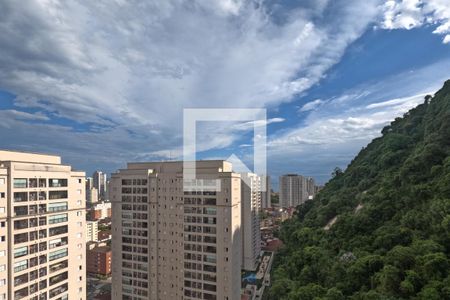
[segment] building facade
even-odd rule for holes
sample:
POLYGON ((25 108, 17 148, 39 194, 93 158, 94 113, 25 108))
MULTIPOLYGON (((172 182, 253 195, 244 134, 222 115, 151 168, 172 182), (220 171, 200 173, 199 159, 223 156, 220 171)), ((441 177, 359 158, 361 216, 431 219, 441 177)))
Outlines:
POLYGON ((240 298, 242 247, 241 230, 240 175, 232 172, 232 164, 222 161, 198 161, 196 165, 196 175, 199 180, 194 182, 213 182, 221 184, 218 189, 211 189, 205 186, 193 187, 187 190, 184 187, 182 162, 129 163, 127 169, 123 169, 112 175, 111 182, 111 200, 113 204, 112 239, 113 261, 112 300, 149 299, 155 300, 176 299, 222 299, 232 300, 240 298))
POLYGON ((262 208, 271 208, 271 180, 270 176, 263 176, 262 179, 263 180, 265 181, 265 189, 262 189, 261 194, 261 204, 262 208))
POLYGON ((101 202, 103 203, 98 203, 90 207, 89 211, 88 212, 88 219, 91 220, 100 220, 108 218, 111 218, 112 214, 112 204, 109 202, 101 202))
POLYGON ((241 184, 241 214, 242 218, 241 223, 243 243, 242 244, 242 251, 243 255, 242 262, 242 269, 255 271, 257 267, 257 259, 259 258, 261 250, 260 214, 261 210, 261 177, 251 173, 240 174, 242 179, 241 184))
POLYGON ((93 241, 95 242, 98 241, 98 221, 86 221, 86 242, 93 241))
POLYGON ((105 245, 99 245, 95 243, 89 243, 88 246, 86 255, 87 259, 87 272, 92 274, 96 274, 103 275, 107 276, 111 274, 112 258, 112 252, 110 247, 105 245))
MULTIPOLYGON (((295 207, 301 204, 310 199, 310 196, 314 196, 314 189, 311 190, 310 186, 311 182, 310 178, 295 174, 287 174, 279 177, 279 193, 280 205, 286 208, 291 207, 295 207)), ((314 184, 314 180, 312 180, 312 184, 314 184)))
POLYGON ((70 166, 61 164, 61 158, 57 156, 20 152, 0 151, 0 283, 0 299, 23 299, 27 300, 66 299, 86 300, 85 231, 85 173, 73 171, 70 166))
POLYGON ((101 201, 107 200, 107 174, 102 172, 103 171, 95 171, 92 176, 93 180, 93 188, 97 189, 98 195, 97 199, 101 201))

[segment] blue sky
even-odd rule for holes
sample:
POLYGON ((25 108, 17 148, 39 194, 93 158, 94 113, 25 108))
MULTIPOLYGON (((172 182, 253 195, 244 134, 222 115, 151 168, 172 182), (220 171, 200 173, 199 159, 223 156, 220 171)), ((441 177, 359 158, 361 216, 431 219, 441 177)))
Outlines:
MULTIPOLYGON (((175 0, 130 3, 123 1, 29 1, 28 5, 18 5, 17 1, 7 0, 0 5, 0 148, 25 150, 60 154, 64 161, 90 173, 97 168, 112 172, 129 161, 156 160, 180 158, 182 151, 182 117, 184 108, 267 108, 268 168, 274 178, 284 173, 297 173, 312 176, 324 184, 336 166, 345 167, 356 153, 376 136, 385 125, 422 101, 424 95, 435 93, 450 76, 450 7, 448 0, 348 1, 309 0, 305 1, 175 0)), ((199 159, 225 158, 234 153, 251 167, 253 131, 229 124, 205 124, 198 137, 199 159)))

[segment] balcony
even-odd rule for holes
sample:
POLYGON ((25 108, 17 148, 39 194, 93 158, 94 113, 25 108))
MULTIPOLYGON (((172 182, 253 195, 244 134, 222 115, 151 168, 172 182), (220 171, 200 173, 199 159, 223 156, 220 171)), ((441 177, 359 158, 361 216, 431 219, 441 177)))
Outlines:
POLYGON ((14 195, 14 202, 27 202, 28 200, 28 196, 26 192, 15 192, 14 195))

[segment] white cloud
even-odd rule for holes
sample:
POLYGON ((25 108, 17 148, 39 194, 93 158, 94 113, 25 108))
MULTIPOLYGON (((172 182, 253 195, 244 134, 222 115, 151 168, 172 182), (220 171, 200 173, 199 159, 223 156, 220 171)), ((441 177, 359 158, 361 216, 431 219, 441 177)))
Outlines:
POLYGON ((381 22, 381 26, 386 29, 410 29, 419 27, 426 24, 438 25, 433 33, 441 35, 444 35, 443 43, 448 43, 450 39, 447 34, 450 34, 450 0, 429 0, 425 1, 417 0, 391 0, 384 3, 383 8, 383 19, 381 22))
POLYGON ((302 112, 304 112, 313 110, 317 108, 324 103, 324 101, 320 99, 316 99, 316 100, 309 102, 302 106, 299 111, 302 112))

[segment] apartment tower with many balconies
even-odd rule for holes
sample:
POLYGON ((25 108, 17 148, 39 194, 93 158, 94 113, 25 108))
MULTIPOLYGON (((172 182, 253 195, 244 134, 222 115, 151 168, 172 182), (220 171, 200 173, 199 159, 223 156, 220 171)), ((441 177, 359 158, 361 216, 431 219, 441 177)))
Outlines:
POLYGON ((86 299, 85 234, 85 173, 73 171, 70 166, 61 164, 61 158, 57 156, 9 151, 0 151, 0 299, 10 299, 41 300, 86 299))
POLYGON ((242 269, 255 271, 257 267, 261 249, 260 215, 261 209, 262 177, 252 173, 241 173, 241 214, 242 218, 241 222, 243 258, 242 259, 242 269))
POLYGON ((113 205, 112 231, 113 263, 112 300, 149 299, 155 300, 176 299, 211 299, 232 300, 240 298, 242 249, 241 226, 241 179, 239 174, 233 173, 231 163, 223 161, 198 161, 195 168, 197 180, 191 181, 190 189, 186 188, 187 181, 183 179, 183 162, 129 163, 127 168, 123 169, 112 175, 110 186, 111 201, 113 205))

